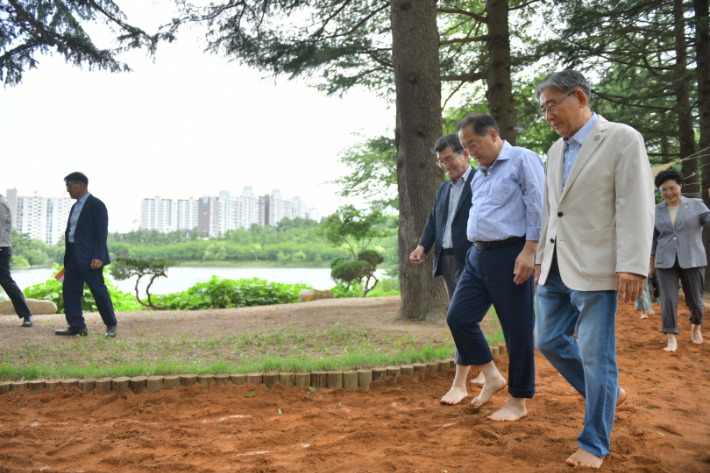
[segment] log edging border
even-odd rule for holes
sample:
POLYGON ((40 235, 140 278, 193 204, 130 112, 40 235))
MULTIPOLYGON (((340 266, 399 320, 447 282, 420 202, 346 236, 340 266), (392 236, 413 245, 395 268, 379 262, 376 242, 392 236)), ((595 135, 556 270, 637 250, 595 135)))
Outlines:
MULTIPOLYGON (((130 389, 136 394, 157 392, 162 388, 169 390, 175 387, 189 387, 197 383, 207 390, 214 383, 219 387, 229 383, 239 386, 249 382, 256 386, 263 384, 271 390, 278 381, 285 386, 296 386, 300 389, 306 388, 325 389, 350 389, 359 387, 368 392, 370 382, 384 380, 392 376, 394 382, 398 376, 412 377, 416 372, 426 377, 426 373, 446 372, 455 367, 454 358, 432 362, 397 365, 367 369, 339 371, 320 371, 296 373, 290 372, 275 372, 240 374, 191 374, 156 376, 117 377, 53 380, 9 381, 0 382, 0 395, 12 392, 19 394, 27 390, 34 394, 39 394, 45 391, 52 394, 60 385, 65 391, 75 386, 86 393, 96 390, 105 395, 115 391, 121 396, 130 389)), ((494 356, 502 355, 507 353, 505 342, 490 346, 491 351, 494 356)))

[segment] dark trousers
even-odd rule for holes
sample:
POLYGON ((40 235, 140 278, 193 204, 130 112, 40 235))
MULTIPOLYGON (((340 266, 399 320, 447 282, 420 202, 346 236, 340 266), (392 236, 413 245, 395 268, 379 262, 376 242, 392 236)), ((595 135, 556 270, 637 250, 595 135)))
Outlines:
POLYGON ((31 315, 31 313, 24 296, 22 292, 12 278, 10 272, 10 262, 12 254, 11 247, 0 247, 0 285, 11 300, 17 314, 20 319, 31 315))
POLYGON ((535 392, 534 341, 533 337, 534 321, 534 275, 524 283, 517 286, 513 281, 515 261, 526 243, 522 242, 510 246, 485 250, 479 250, 472 246, 467 255, 466 265, 456 288, 447 316, 447 322, 451 330, 457 349, 457 365, 483 365, 493 360, 491 352, 480 326, 480 322, 486 314, 492 303, 497 313, 509 352, 509 371, 508 375, 509 393, 516 398, 532 398, 535 392))
POLYGON ((103 268, 93 269, 80 267, 77 261, 73 244, 68 244, 64 260, 65 268, 63 287, 63 293, 65 314, 68 325, 73 329, 86 329, 86 324, 83 316, 82 301, 84 283, 87 284, 96 302, 97 307, 105 325, 117 325, 114 309, 103 276, 103 268))
POLYGON ((663 333, 679 333, 677 319, 677 309, 679 301, 678 286, 678 281, 680 278, 686 304, 691 313, 690 322, 695 325, 702 325, 704 314, 703 292, 705 276, 705 267, 681 268, 676 258, 673 268, 656 268, 657 277, 659 284, 662 326, 663 333))
POLYGON ((455 291, 456 287, 461 276, 462 272, 459 268, 454 255, 442 255, 440 262, 442 266, 442 274, 449 300, 451 300, 455 291))

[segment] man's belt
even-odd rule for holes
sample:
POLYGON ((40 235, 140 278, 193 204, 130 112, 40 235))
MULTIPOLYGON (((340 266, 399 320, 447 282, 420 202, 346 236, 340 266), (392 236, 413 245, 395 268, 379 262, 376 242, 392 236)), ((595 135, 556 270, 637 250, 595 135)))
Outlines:
POLYGON ((513 237, 505 240, 493 241, 486 242, 480 241, 474 241, 473 244, 478 250, 485 250, 514 245, 515 244, 526 241, 526 237, 513 237))
POLYGON ((454 249, 452 248, 442 248, 442 251, 443 255, 448 255, 446 256, 454 255, 454 249))

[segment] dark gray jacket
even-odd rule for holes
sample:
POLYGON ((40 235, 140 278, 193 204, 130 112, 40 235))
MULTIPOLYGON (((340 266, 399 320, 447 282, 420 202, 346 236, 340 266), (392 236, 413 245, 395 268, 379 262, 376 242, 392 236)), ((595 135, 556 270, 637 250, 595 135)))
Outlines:
POLYGON ((10 210, 9 206, 7 202, 4 198, 0 196, 0 247, 11 247, 12 231, 12 219, 10 210))
POLYGON ((655 212, 655 221, 651 254, 655 256, 655 267, 667 269, 673 267, 677 257, 680 267, 684 269, 698 267, 703 267, 707 265, 707 257, 702 240, 702 225, 710 225, 710 211, 701 199, 682 197, 674 226, 671 220, 666 201, 657 204, 655 212))

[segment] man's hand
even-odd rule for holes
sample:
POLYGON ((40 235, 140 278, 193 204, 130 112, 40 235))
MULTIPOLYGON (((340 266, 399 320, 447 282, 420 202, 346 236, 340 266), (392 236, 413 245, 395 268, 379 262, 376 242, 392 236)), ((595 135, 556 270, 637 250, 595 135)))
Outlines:
POLYGON ((410 261, 415 264, 420 264, 423 262, 424 248, 423 246, 419 245, 410 255, 410 261))
POLYGON ((535 292, 536 292, 541 272, 541 264, 536 264, 534 270, 534 288, 535 292))
POLYGON ((92 259, 91 264, 91 269, 96 269, 101 268, 103 264, 101 260, 96 259, 92 259))
POLYGON ((617 282, 616 289, 618 293, 617 298, 617 303, 624 303, 635 300, 642 295, 643 291, 644 277, 640 275, 629 273, 621 272, 616 274, 616 280, 617 282))
POLYGON ((655 255, 652 255, 651 257, 649 271, 648 278, 652 277, 656 275, 655 262, 655 255))
POLYGON ((523 249, 516 259, 514 271, 515 276, 514 281, 518 285, 523 283, 529 279, 533 272, 538 241, 527 241, 523 249))

